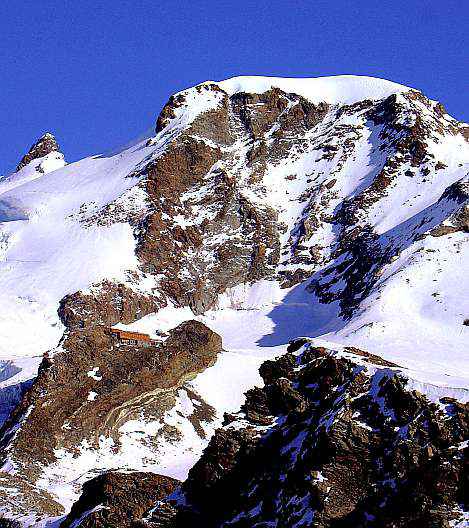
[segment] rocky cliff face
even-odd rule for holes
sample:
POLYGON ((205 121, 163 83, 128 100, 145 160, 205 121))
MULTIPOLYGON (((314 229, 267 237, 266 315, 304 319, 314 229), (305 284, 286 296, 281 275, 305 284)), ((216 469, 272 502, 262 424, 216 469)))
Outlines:
MULTIPOLYGON (((0 182, 0 258, 8 264, 0 278, 0 300, 10 315, 1 323, 0 358, 8 358, 12 347, 36 357, 47 351, 34 382, 18 367, 0 383, 0 397, 15 394, 4 414, 9 416, 1 431, 3 513, 33 525, 41 518, 62 515, 69 506, 71 487, 75 494, 84 480, 105 469, 156 471, 179 456, 189 468, 221 419, 229 392, 242 393, 234 367, 225 367, 220 336, 209 325, 225 330, 223 314, 228 302, 227 321, 242 315, 235 331, 226 332, 228 353, 237 354, 249 380, 259 363, 242 358, 241 349, 262 357, 284 352, 291 336, 325 336, 340 350, 347 345, 354 358, 339 356, 312 346, 261 368, 266 387, 250 390, 241 415, 230 415, 182 486, 188 508, 178 510, 176 522, 250 526, 258 522, 277 522, 279 526, 326 526, 405 526, 408 521, 417 526, 457 517, 465 475, 461 459, 466 410, 457 400, 435 403, 409 390, 394 366, 423 386, 463 398, 468 379, 464 354, 466 307, 460 293, 467 281, 461 261, 467 251, 468 211, 467 163, 469 158, 468 127, 449 116, 441 105, 412 89, 379 80, 346 77, 326 80, 241 79, 205 83, 172 96, 158 117, 154 137, 110 157, 93 157, 64 167, 48 159, 59 154, 54 137, 47 133, 31 149, 13 175, 0 182), (177 314, 152 348, 116 346, 109 334, 112 325, 124 325, 155 332, 165 310, 177 314), (226 386, 223 394, 206 401, 187 380, 207 371, 221 357, 216 366, 226 386), (419 484, 419 495, 411 505, 406 493, 419 484), (266 284, 277 292, 275 299, 264 293, 266 284), (259 315, 271 321, 264 332, 259 315), (256 291, 248 300, 238 292, 256 291)), ((111 524, 112 498, 104 506, 80 527, 111 524)), ((87 488, 68 525, 91 504, 87 488)), ((134 516, 157 524, 158 508, 151 517, 144 506, 134 516)))
POLYGON ((261 524, 286 527, 301 526, 331 527, 350 526, 410 527, 445 526, 465 520, 460 508, 467 508, 467 442, 469 407, 450 398, 434 403, 421 394, 406 388, 406 379, 399 375, 396 366, 375 365, 368 355, 357 356, 358 350, 346 350, 341 355, 303 342, 292 345, 292 350, 302 345, 300 350, 264 364, 260 370, 266 386, 249 392, 241 412, 225 419, 227 425, 216 433, 202 457, 191 470, 188 479, 182 486, 183 499, 177 526, 257 526, 261 524))
MULTIPOLYGON (((220 293, 238 284, 275 276, 275 272, 280 256, 280 234, 284 229, 279 223, 277 211, 256 196, 253 200, 244 192, 247 186, 260 187, 268 163, 281 160, 295 143, 294 135, 305 134, 323 120, 327 112, 327 104, 314 105, 299 96, 272 89, 261 95, 237 94, 231 97, 215 84, 206 84, 196 89, 198 97, 216 100, 216 106, 196 117, 192 123, 168 145, 164 153, 146 164, 140 171, 144 178, 142 184, 155 212, 151 212, 139 223, 137 253, 145 272, 162 275, 161 288, 178 305, 188 305, 198 314, 214 306, 220 293)), ((156 133, 167 134, 181 110, 190 111, 188 94, 170 98, 158 121, 156 133)))

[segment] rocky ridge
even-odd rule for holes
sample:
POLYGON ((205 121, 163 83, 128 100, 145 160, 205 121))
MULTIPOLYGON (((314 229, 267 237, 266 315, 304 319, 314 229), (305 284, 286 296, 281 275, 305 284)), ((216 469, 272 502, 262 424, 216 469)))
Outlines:
MULTIPOLYGON (((34 487, 44 467, 53 463, 61 450, 79 457, 82 447, 97 448, 104 443, 119 449, 120 439, 119 430, 122 425, 131 420, 159 421, 175 404, 178 391, 190 379, 214 363, 221 348, 221 338, 201 323, 190 320, 175 328, 166 339, 157 346, 147 347, 116 345, 105 328, 95 328, 91 331, 73 332, 65 336, 61 345, 62 351, 43 359, 36 379, 12 413, 0 432, 8 464, 15 468, 13 474, 3 474, 0 496, 7 506, 9 491, 20 490, 24 495, 20 508, 14 501, 16 513, 30 514, 34 511, 39 516, 61 514, 63 509, 46 490, 34 487)), ((200 408, 189 417, 194 427, 204 434, 200 421, 210 421, 215 411, 200 401, 200 408)), ((156 452, 162 437, 177 438, 178 431, 162 424, 160 430, 147 440, 156 452)))
MULTIPOLYGON (((225 425, 212 438, 202 457, 190 471, 189 476, 177 493, 173 490, 149 507, 141 526, 183 528, 197 526, 216 527, 229 526, 250 527, 262 525, 289 527, 443 527, 464 525, 469 474, 467 464, 468 406, 448 397, 432 403, 422 394, 408 387, 399 367, 358 349, 345 349, 339 352, 315 346, 304 339, 291 343, 289 352, 277 360, 264 362, 260 370, 265 386, 248 391, 245 403, 239 413, 225 416, 225 425)), ((92 514, 75 526, 99 527, 92 514)), ((99 499, 90 501, 90 510, 101 504, 99 499)), ((64 526, 77 517, 73 510, 64 526)), ((111 498, 111 509, 117 507, 111 498)))
POLYGON ((101 475, 89 481, 85 485, 80 499, 73 507, 66 520, 60 524, 62 528, 70 528, 77 526, 90 528, 99 526, 103 528, 117 527, 124 528, 143 528, 144 524, 142 520, 144 514, 151 510, 156 502, 164 499, 174 491, 179 483, 174 479, 148 473, 120 473, 114 472, 101 475))
POLYGON ((418 392, 409 389, 397 366, 376 366, 370 357, 357 350, 346 350, 341 354, 303 342, 292 343, 291 352, 277 360, 265 362, 260 370, 266 386, 248 391, 245 405, 239 414, 225 417, 225 427, 217 432, 201 458, 191 470, 182 487, 176 526, 258 526, 262 524, 285 527, 302 526, 329 527, 349 526, 364 527, 437 527, 463 525, 467 508, 468 461, 467 440, 469 421, 469 407, 450 398, 443 398, 434 403, 418 392))

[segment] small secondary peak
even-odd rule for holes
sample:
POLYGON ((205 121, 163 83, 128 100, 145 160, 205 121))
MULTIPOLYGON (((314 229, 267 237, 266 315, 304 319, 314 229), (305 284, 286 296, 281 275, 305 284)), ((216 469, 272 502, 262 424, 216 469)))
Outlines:
POLYGON ((16 171, 19 171, 33 160, 36 159, 41 158, 54 151, 59 151, 59 146, 53 134, 49 132, 46 132, 32 145, 28 152, 21 160, 16 169, 16 171))

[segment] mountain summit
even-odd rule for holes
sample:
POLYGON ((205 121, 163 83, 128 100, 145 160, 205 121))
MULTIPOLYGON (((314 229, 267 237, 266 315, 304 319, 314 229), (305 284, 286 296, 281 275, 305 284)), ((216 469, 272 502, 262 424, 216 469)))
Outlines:
POLYGON ((218 82, 208 81, 173 95, 158 115, 154 135, 113 156, 93 156, 64 166, 63 158, 41 172, 32 161, 59 155, 55 139, 43 136, 19 171, 0 181, 0 391, 2 405, 0 513, 27 526, 43 527, 54 519, 65 527, 135 526, 261 526, 442 526, 464 522, 468 412, 469 359, 467 353, 469 307, 467 301, 469 127, 448 115, 443 106, 414 89, 370 77, 343 76, 313 79, 240 77, 218 82), (175 490, 176 501, 164 501, 162 490, 175 490), (158 474, 140 486, 146 472, 158 474))
POLYGON ((55 138, 50 132, 46 132, 32 145, 28 152, 21 160, 16 169, 17 172, 27 165, 32 161, 36 159, 41 158, 53 152, 57 152, 60 150, 55 138))

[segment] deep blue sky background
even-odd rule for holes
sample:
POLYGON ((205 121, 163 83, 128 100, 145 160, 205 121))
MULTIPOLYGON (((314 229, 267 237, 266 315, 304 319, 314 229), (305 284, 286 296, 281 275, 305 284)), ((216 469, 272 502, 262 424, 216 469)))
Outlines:
POLYGON ((209 79, 218 80, 237 75, 319 76, 343 74, 362 74, 386 78, 418 88, 432 98, 442 100, 451 115, 469 122, 468 37, 469 2, 465 0, 364 0, 256 1, 78 0, 2 0, 0 7, 0 175, 13 169, 21 156, 38 136, 48 129, 55 134, 68 161, 123 145, 153 125, 161 108, 171 93, 209 79))

